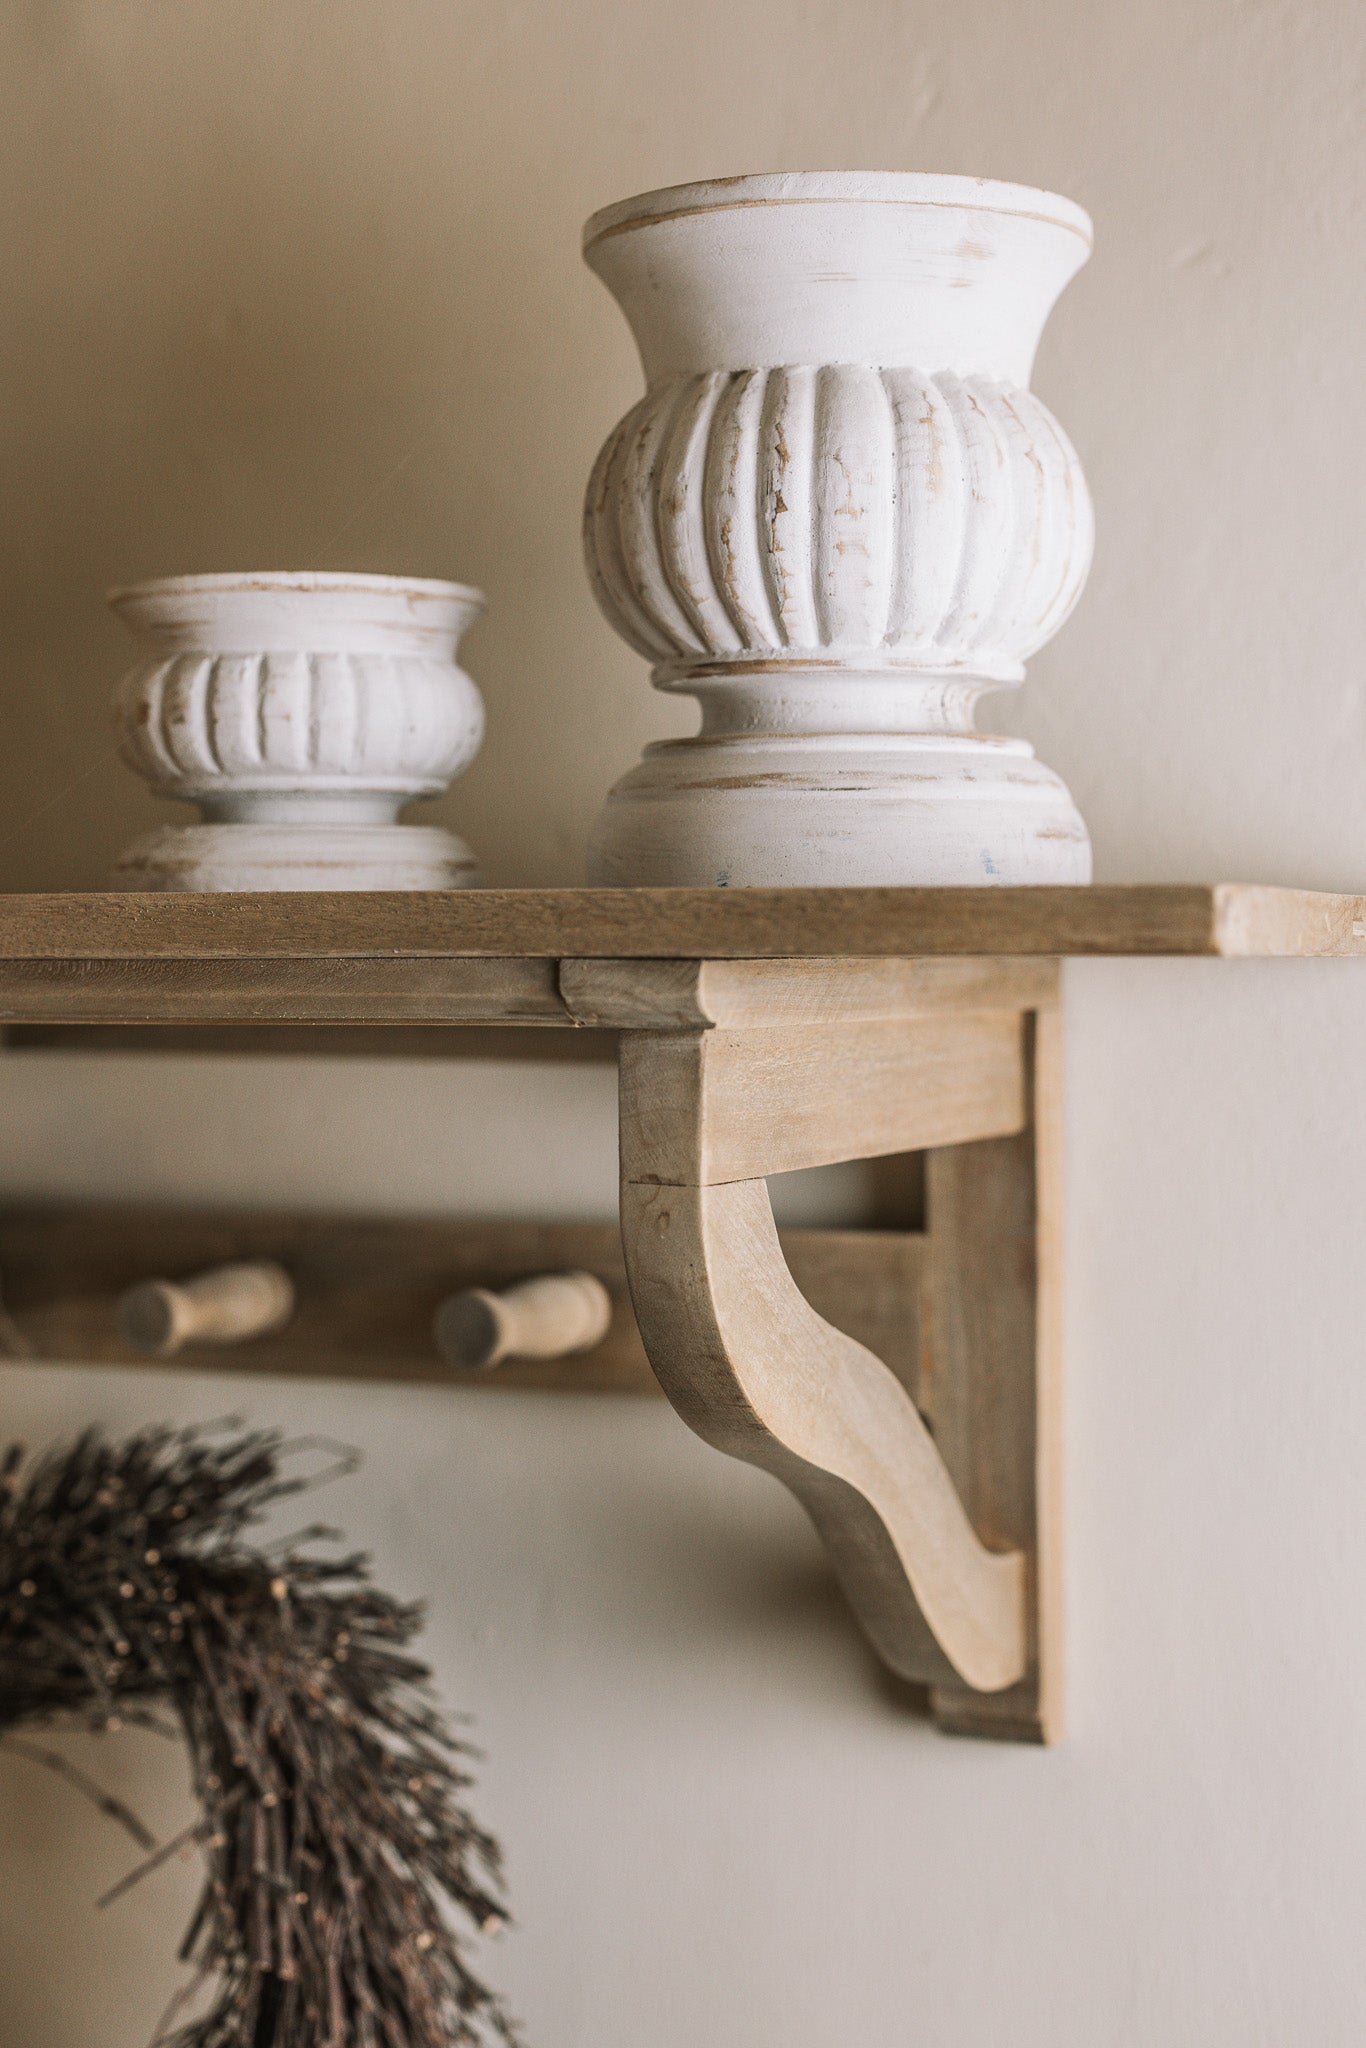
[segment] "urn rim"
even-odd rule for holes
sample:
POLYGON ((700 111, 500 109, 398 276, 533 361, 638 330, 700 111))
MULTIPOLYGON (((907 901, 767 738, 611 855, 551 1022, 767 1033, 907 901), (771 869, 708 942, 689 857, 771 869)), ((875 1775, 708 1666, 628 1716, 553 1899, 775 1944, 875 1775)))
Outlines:
POLYGON ((362 572, 307 570, 265 570, 255 571, 192 573, 145 579, 108 589, 105 600, 113 609, 150 599, 198 594, 282 594, 292 592, 307 594, 350 592, 454 600, 481 613, 487 604, 484 592, 473 586, 451 580, 362 572))
POLYGON ((603 239, 690 215, 761 206, 855 203, 943 208, 1011 215, 1041 221, 1076 233, 1090 251, 1094 240, 1091 216, 1075 201, 1047 189, 961 174, 888 171, 758 172, 689 182, 647 191, 610 204, 591 215, 582 232, 585 256, 603 239))

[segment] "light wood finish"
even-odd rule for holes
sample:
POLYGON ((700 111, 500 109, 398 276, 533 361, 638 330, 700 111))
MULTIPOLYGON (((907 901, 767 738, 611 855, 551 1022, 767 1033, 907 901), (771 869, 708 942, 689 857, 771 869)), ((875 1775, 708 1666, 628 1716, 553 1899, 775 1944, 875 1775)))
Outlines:
MULTIPOLYGON (((900 1675, 984 1694, 1015 1687, 1029 1670, 1028 1556, 1013 1539, 992 1547, 975 1532, 948 1466, 905 1390, 878 1358, 830 1327, 802 1299, 783 1260, 762 1175, 794 1166, 1017 1133, 1026 1123, 1025 1020, 1017 1011, 912 1012, 834 1024, 624 1033, 621 1050, 622 1231, 633 1297, 648 1355, 675 1407, 705 1441, 778 1475, 812 1515, 855 1612, 882 1657, 900 1675)), ((987 1417, 992 1431, 1015 1418, 987 1417)))
POLYGON ((839 958, 644 961, 638 960, 562 960, 559 971, 560 993, 571 1016, 583 1025, 659 1031, 830 1024, 903 1017, 928 1012, 1024 1009, 1050 999, 1056 978, 1052 961, 1034 958, 851 959, 839 958))
POLYGON ((217 1347, 244 1342, 285 1328, 295 1308, 295 1293, 289 1274, 274 1261, 257 1261, 225 1263, 177 1282, 150 1279, 134 1286, 120 1297, 117 1320, 120 1334, 133 1349, 146 1356, 172 1358, 191 1342, 217 1347))
POLYGON ((936 1687, 932 1704, 938 1724, 957 1733, 1055 1742, 1061 1733, 1062 1693, 1060 1398, 1061 1022, 1056 1008, 1037 1014, 1031 1030, 1031 1122, 1017 1136, 939 1149, 928 1156, 929 1239, 928 1328, 921 1396, 941 1452, 980 1539, 993 1548, 1018 1548, 1028 1560, 1029 1667, 1017 1685, 989 1697, 954 1686, 936 1687))
POLYGON ((818 1315, 884 1362, 913 1402, 918 1404, 927 1335, 926 1291, 928 1267, 928 1242, 923 1232, 889 1229, 780 1231, 780 1251, 799 1293, 818 1315))
POLYGON ((0 960, 0 1020, 53 1023, 68 1019, 126 1024, 202 1022, 356 1022, 491 1023, 564 1025, 570 1022, 558 992, 553 961, 538 959, 400 958, 385 960, 342 958, 311 960, 243 958, 227 962, 204 959, 0 960))
POLYGON ((901 1152, 1018 1130, 1025 1115, 1021 1023, 1016 1013, 985 1012, 744 1031, 714 1030, 690 1034, 626 1033, 620 1050, 621 1160, 623 1178, 693 1185, 737 1181, 849 1159, 901 1152))
POLYGON ((0 959, 294 959, 430 957, 711 959, 976 955, 1366 955, 1366 897, 1233 885, 1047 888, 611 889, 219 894, 33 894, 0 896, 0 959))
MULTIPOLYGON (((659 1394, 631 1310, 617 1225, 202 1212, 140 1207, 74 1206, 0 1211, 0 1353, 119 1366, 146 1363, 118 1333, 118 1303, 124 1291, 158 1270, 184 1276, 227 1261, 272 1260, 287 1269, 298 1297, 289 1329, 222 1351, 190 1342, 174 1359, 175 1369, 240 1374, 452 1382, 431 1337, 434 1312, 453 1288, 503 1287, 548 1269, 581 1268, 601 1279, 613 1301, 607 1337, 591 1351, 565 1361, 509 1361, 463 1382, 476 1387, 659 1394)), ((821 1314, 883 1357, 914 1396, 919 1377, 924 1238, 914 1231, 785 1231, 782 1250, 798 1283, 821 1314)))
POLYGON ((622 1231, 637 1316, 652 1364, 675 1408, 714 1447, 770 1471, 792 1491, 811 1515, 850 1603, 889 1667, 914 1680, 959 1678, 980 1689, 1008 1686, 1022 1674, 1026 1660, 1024 1560, 1018 1551, 993 1556, 976 1538, 933 1440, 903 1388, 877 1357, 829 1325, 804 1302, 784 1262, 761 1179, 716 1187, 622 1183, 622 1231))
POLYGON ((591 1272, 573 1271, 529 1276, 504 1289, 472 1288, 451 1294, 439 1306, 433 1320, 433 1340, 442 1358, 455 1369, 488 1372, 510 1358, 548 1360, 574 1357, 597 1347, 611 1328, 613 1301, 605 1286, 591 1272))

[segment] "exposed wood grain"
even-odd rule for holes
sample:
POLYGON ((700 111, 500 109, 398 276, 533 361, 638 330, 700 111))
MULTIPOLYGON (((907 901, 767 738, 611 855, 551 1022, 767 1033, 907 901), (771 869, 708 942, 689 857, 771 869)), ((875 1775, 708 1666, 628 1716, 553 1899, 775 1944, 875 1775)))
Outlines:
POLYGON ((779 1231, 781 1253, 800 1293, 820 1317, 873 1353, 886 1365, 913 1401, 918 1403, 925 1338, 924 1294, 928 1268, 926 1235, 906 1230, 811 1230, 779 1231))
POLYGON ((856 1615, 889 1666, 908 1678, 962 1681, 988 1691, 1011 1685, 1025 1667, 1024 1560, 1018 1552, 994 1555, 977 1540, 927 1428, 903 1389, 877 1357, 825 1322, 802 1298, 784 1262, 762 1180, 699 1188, 623 1182, 622 1225, 633 1298, 649 1356, 670 1400, 693 1429, 716 1448, 774 1473, 810 1513, 856 1615))
POLYGON ((1029 1128, 1014 1136, 939 1149, 928 1157, 929 1255, 926 1363, 920 1391, 940 1449, 978 1536, 990 1547, 1019 1549, 1028 1559, 1029 1652, 1027 1672, 1015 1686, 987 1697, 955 1685, 936 1687, 932 1700, 937 1721, 949 1731, 1018 1740, 1055 1741, 1061 1732, 1060 1334, 1059 1329, 1061 1083, 1060 1018, 1055 1008, 1038 1014, 1031 1034, 1032 1114, 1029 1128))
POLYGON ((675 1408, 709 1444, 779 1476, 811 1514, 861 1625, 892 1669, 908 1677, 992 1692, 1013 1686, 1026 1671, 1025 1558, 1013 1545, 994 1550, 980 1541, 912 1398, 873 1350, 852 1342, 805 1302, 784 1262, 762 1175, 782 1168, 1020 1129, 1025 1118, 1024 1019, 1012 1010, 944 1015, 931 1011, 898 1018, 764 1028, 624 1033, 620 1052, 622 1229, 631 1289, 648 1355, 675 1408))
POLYGON ((1021 1019, 1011 1011, 732 1031, 719 1029, 691 1034, 624 1033, 620 1051, 621 1168, 625 1179, 709 1184, 735 1181, 842 1160, 896 1153, 1019 1129, 1025 1115, 1021 1019))
POLYGON ((1366 952, 1366 897, 1223 883, 1214 889, 1215 909, 1214 951, 1225 957, 1308 956, 1360 956, 1366 952))
POLYGON ((558 993, 553 962, 543 959, 398 958, 389 960, 342 958, 305 961, 245 958, 231 959, 0 960, 0 1016, 4 1021, 146 1023, 301 1021, 470 1023, 565 1026, 571 1024, 558 993))
POLYGON ((829 1024, 939 1012, 1002 1009, 1019 1011, 1052 997, 1057 975, 1050 959, 972 958, 907 959, 657 960, 563 960, 559 972, 561 994, 571 1015, 586 1025, 662 1031, 728 1027, 829 1024))
POLYGON ((1136 887, 996 888, 603 889, 227 894, 37 894, 0 896, 0 959, 435 957, 746 958, 957 955, 1366 954, 1366 898, 1234 885, 1161 885, 1136 887))
MULTIPOLYGON (((225 1351, 187 1345, 172 1362, 178 1371, 467 1383, 443 1365, 434 1348, 430 1321, 440 1300, 455 1288, 504 1285, 539 1272, 581 1267, 602 1279, 613 1299, 613 1322, 606 1341, 582 1357, 536 1364, 512 1360, 467 1382, 494 1388, 658 1393, 631 1311, 617 1226, 210 1212, 92 1205, 9 1209, 0 1213, 0 1274, 5 1308, 22 1341, 37 1358, 128 1366, 149 1364, 118 1335, 117 1304, 125 1289, 156 1274, 177 1278, 230 1261, 265 1258, 282 1264, 294 1279, 299 1301, 287 1330, 225 1351)), ((782 1248, 798 1284, 821 1315, 882 1356, 914 1397, 918 1383, 924 1237, 901 1231, 785 1231, 782 1248)))

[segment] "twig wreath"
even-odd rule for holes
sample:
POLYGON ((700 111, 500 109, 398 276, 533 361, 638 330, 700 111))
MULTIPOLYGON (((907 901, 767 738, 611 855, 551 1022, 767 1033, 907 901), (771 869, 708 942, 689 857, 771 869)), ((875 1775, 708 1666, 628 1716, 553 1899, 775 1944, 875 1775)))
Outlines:
POLYGON ((115 1445, 93 1432, 27 1463, 17 1447, 0 1464, 0 1740, 55 1766, 152 1848, 137 1819, 62 1759, 36 1748, 21 1732, 70 1721, 99 1730, 133 1723, 184 1736, 201 1814, 184 1836, 154 1851, 111 1897, 191 1840, 203 1846, 206 1880, 179 1954, 196 1972, 156 2035, 165 2048, 442 2048, 516 2039, 504 2008, 471 1972, 457 1915, 487 1932, 504 1923, 498 1847, 465 1810, 468 1747, 450 1734, 431 1696, 429 1669, 406 1652, 422 1612, 375 1589, 363 1555, 321 1556, 312 1544, 336 1532, 314 1526, 275 1548, 252 1548, 245 1533, 280 1502, 318 1482, 283 1469, 290 1447, 274 1432, 154 1429, 115 1445), (185 2020, 186 2002, 207 1988, 208 2011, 185 2020))

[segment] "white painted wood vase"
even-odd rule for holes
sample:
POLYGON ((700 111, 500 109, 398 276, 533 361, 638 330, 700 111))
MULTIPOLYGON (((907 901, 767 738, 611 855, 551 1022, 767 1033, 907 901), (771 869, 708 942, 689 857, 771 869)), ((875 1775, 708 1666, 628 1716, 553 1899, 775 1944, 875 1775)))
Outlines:
POLYGON ((1045 317, 1090 251, 1089 217, 1069 200, 1027 188, 960 177, 859 173, 755 176, 683 186, 630 199, 596 214, 585 227, 585 258, 618 300, 639 344, 648 390, 606 441, 589 486, 584 524, 589 572, 607 619, 652 664, 655 687, 695 695, 703 713, 698 737, 654 745, 609 795, 590 849, 590 880, 604 884, 1044 884, 1090 880, 1088 833, 1065 787, 1023 741, 974 731, 976 698, 1023 680, 1024 663, 1063 623, 1090 567, 1093 516, 1073 447, 1028 383, 1045 317))
POLYGON ((438 794, 475 757, 483 734, 483 706, 475 685, 455 662, 459 637, 483 607, 479 591, 442 581, 317 571, 170 577, 110 593, 110 603, 141 645, 143 657, 118 686, 114 707, 122 757, 162 795, 197 803, 202 823, 158 828, 128 847, 114 870, 116 887, 155 890, 440 889, 473 885, 479 879, 470 849, 444 828, 396 823, 399 808, 413 798, 438 794))

